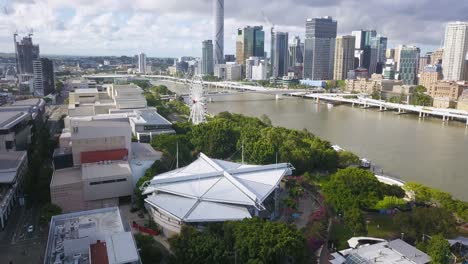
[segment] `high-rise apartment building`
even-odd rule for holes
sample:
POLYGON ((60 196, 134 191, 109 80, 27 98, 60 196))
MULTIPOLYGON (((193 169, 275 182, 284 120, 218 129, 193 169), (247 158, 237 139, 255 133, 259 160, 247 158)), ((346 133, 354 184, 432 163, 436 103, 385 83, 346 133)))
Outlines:
POLYGON ((264 44, 265 34, 262 26, 256 26, 252 27, 248 26, 242 29, 238 29, 236 41, 236 62, 239 64, 244 64, 246 59, 250 57, 264 57, 265 53, 264 48, 264 44))
POLYGON ((34 45, 31 36, 25 37, 19 42, 16 40, 17 34, 14 34, 15 53, 16 57, 16 65, 18 74, 33 74, 33 61, 38 60, 39 58, 39 45, 34 45))
POLYGON ((335 40, 337 33, 337 21, 335 21, 330 17, 325 17, 321 18, 306 19, 306 33, 304 59, 304 72, 303 74, 305 79, 320 80, 328 80, 333 78, 334 56, 335 44, 335 40))
POLYGON ((214 22, 214 52, 213 56, 214 64, 220 64, 224 63, 224 0, 213 0, 214 18, 213 16, 214 22))
POLYGON ((465 73, 465 69, 467 57, 468 49, 468 22, 461 22, 452 22, 447 24, 445 33, 444 44, 444 50, 442 62, 443 76, 445 80, 452 80, 454 81, 463 80, 465 73))
POLYGON ((288 40, 288 33, 282 32, 276 32, 272 31, 271 42, 271 76, 275 78, 280 78, 288 74, 288 70, 289 61, 288 40))
POLYGON ((41 59, 33 61, 33 73, 34 79, 33 83, 35 95, 40 96, 45 96, 55 92, 55 84, 54 71, 53 62, 46 58, 41 58, 41 59))
POLYGON ((354 69, 354 58, 355 40, 355 36, 341 36, 336 38, 335 52, 334 63, 334 80, 343 80, 347 78, 347 72, 354 69))
POLYGON ((139 73, 144 74, 146 74, 146 57, 145 53, 140 52, 138 55, 138 59, 139 73))
POLYGON ((399 79, 403 82, 404 85, 415 85, 417 82, 417 72, 419 60, 420 52, 420 48, 413 46, 399 45, 396 55, 398 59, 397 66, 397 71, 399 75, 399 79))
POLYGON ((214 73, 213 51, 213 44, 212 40, 206 40, 202 42, 202 59, 201 66, 202 68, 201 73, 207 75, 213 75, 214 73))

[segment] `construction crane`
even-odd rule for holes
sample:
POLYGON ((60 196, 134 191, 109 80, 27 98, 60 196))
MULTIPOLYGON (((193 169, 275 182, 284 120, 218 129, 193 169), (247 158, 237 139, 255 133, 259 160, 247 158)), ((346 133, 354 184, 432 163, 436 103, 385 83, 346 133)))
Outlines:
POLYGON ((274 31, 275 25, 272 23, 271 22, 265 14, 263 10, 261 12, 264 19, 266 23, 270 26, 271 26, 271 33, 275 32, 274 31))

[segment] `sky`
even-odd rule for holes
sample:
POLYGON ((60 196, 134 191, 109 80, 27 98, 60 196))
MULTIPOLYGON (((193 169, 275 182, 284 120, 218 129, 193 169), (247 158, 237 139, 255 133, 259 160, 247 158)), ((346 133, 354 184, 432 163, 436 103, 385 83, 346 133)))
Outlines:
MULTIPOLYGON (((212 11, 212 0, 0 0, 0 52, 14 52, 13 34, 16 30, 21 36, 33 32, 33 41, 40 46, 41 54, 68 55, 134 55, 141 51, 152 57, 201 56, 201 41, 213 38, 212 11)), ((375 29, 381 35, 388 37, 390 47, 402 44, 417 45, 424 52, 433 50, 439 47, 443 39, 446 23, 450 21, 468 20, 468 1, 464 0, 272 0, 225 0, 225 54, 234 54, 236 29, 249 25, 263 25, 266 33, 265 50, 269 51, 270 36, 269 31, 270 24, 266 21, 262 13, 273 23, 278 31, 290 32, 290 40, 295 34, 303 39, 305 31, 305 20, 309 18, 329 16, 338 21, 338 35, 350 34, 352 30, 367 29, 375 29)))

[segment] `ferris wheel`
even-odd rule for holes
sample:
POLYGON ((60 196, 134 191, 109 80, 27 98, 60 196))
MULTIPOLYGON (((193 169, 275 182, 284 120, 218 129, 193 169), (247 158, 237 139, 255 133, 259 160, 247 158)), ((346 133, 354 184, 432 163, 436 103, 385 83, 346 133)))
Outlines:
POLYGON ((189 119, 195 126, 206 121, 206 103, 205 90, 203 86, 203 81, 201 75, 194 75, 191 82, 190 87, 190 98, 189 96, 190 104, 190 115, 189 119))

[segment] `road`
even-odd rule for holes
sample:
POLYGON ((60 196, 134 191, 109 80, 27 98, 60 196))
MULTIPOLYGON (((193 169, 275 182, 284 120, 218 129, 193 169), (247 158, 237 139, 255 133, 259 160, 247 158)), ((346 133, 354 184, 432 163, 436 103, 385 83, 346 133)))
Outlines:
POLYGON ((15 207, 7 224, 4 230, 0 231, 0 264, 7 263, 41 263, 41 259, 45 250, 45 246, 47 238, 47 230, 44 230, 39 227, 39 207, 34 205, 29 208, 19 206, 15 207), (28 233, 27 229, 29 225, 33 225, 34 229, 32 233, 28 233))

